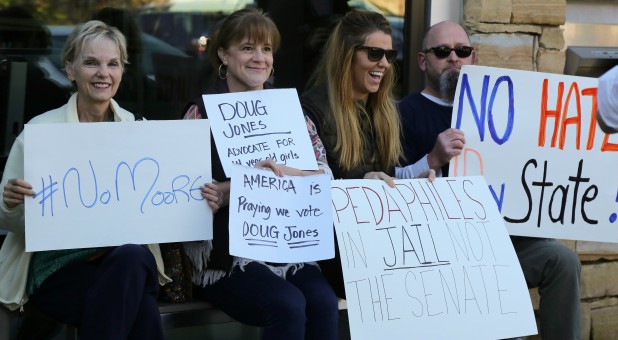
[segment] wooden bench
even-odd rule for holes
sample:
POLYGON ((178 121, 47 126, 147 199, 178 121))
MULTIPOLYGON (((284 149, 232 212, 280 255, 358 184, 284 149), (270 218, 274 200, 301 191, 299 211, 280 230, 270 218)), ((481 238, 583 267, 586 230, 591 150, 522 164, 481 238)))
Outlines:
POLYGON ((159 307, 163 330, 172 329, 202 325, 215 324, 231 322, 236 322, 230 316, 206 302, 200 301, 190 301, 183 303, 166 303, 160 302, 159 307))
MULTIPOLYGON (((235 322, 230 316, 206 302, 200 301, 191 301, 184 303, 166 303, 160 302, 159 308, 160 312, 163 330, 222 323, 235 322)), ((17 336, 20 311, 11 311, 0 305, 0 340, 14 340, 17 336)), ((63 332, 67 334, 64 338, 71 339, 75 338, 76 328, 68 326, 63 332)))
MULTIPOLYGON (((206 302, 196 300, 183 303, 171 303, 159 302, 159 307, 163 331, 168 330, 189 327, 218 324, 236 322, 236 321, 225 313, 206 302)), ((18 328, 19 311, 10 311, 0 304, 0 340, 11 340, 16 339, 18 328)), ((65 339, 77 339, 76 334, 76 328, 67 326, 62 330, 65 339)), ((340 298, 339 303, 339 310, 347 309, 346 301, 340 298)))

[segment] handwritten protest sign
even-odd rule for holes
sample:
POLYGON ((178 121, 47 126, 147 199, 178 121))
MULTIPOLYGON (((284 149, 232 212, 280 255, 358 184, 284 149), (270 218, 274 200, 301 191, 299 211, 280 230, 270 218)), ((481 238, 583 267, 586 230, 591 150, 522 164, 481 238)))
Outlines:
POLYGON ((496 339, 535 334, 536 326, 528 291, 520 266, 501 217, 482 177, 438 178, 432 184, 425 180, 396 180, 396 188, 390 188, 383 181, 369 180, 342 180, 332 181, 333 214, 343 271, 352 339, 496 339))
POLYGON ((225 173, 230 176, 232 164, 252 166, 261 160, 272 159, 278 163, 305 170, 317 170, 317 164, 306 126, 301 106, 295 89, 271 89, 266 90, 210 95, 203 95, 204 103, 212 125, 212 132, 225 173))
POLYGON ((334 240, 330 198, 330 177, 326 175, 277 177, 273 172, 259 169, 235 165, 232 170, 232 183, 230 197, 229 248, 232 255, 264 261, 282 263, 291 263, 315 261, 334 257, 334 240))
POLYGON ((451 161, 450 175, 484 175, 491 191, 512 235, 533 236, 595 241, 618 242, 618 230, 616 220, 618 209, 618 177, 614 174, 618 159, 618 135, 605 135, 598 127, 595 115, 597 108, 596 101, 597 79, 562 75, 473 66, 465 66, 460 75, 454 106, 452 125, 465 131, 466 145, 462 155, 451 161))
POLYGON ((43 124, 26 124, 25 129, 25 179, 33 186, 36 196, 25 201, 26 251, 121 245, 128 243, 140 244, 212 239, 212 213, 202 198, 199 188, 203 183, 211 181, 209 122, 205 120, 177 120, 116 123, 43 124))

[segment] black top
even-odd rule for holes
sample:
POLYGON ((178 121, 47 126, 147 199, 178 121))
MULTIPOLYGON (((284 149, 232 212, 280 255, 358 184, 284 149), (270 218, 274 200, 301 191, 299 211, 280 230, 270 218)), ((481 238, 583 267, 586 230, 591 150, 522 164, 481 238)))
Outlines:
MULTIPOLYGON (((436 142, 437 136, 442 132, 450 128, 452 115, 453 106, 446 106, 435 103, 424 96, 420 93, 413 93, 403 98, 398 104, 401 119, 402 129, 402 145, 405 158, 401 163, 404 165, 413 164, 422 158, 432 150, 436 142)), ((448 171, 449 165, 447 164, 442 167, 442 173, 444 177, 448 176, 448 171)))
POLYGON ((367 114, 362 113, 359 107, 359 113, 362 136, 364 142, 362 151, 363 155, 362 160, 360 165, 350 170, 344 170, 340 165, 340 152, 335 150, 335 146, 337 142, 338 136, 337 128, 334 117, 329 105, 327 87, 324 85, 318 85, 310 89, 303 94, 300 99, 303 112, 314 122, 319 136, 325 148, 327 157, 327 161, 335 179, 362 179, 367 172, 381 171, 389 175, 394 176, 394 166, 384 169, 380 164, 379 152, 372 121, 371 112, 367 114))

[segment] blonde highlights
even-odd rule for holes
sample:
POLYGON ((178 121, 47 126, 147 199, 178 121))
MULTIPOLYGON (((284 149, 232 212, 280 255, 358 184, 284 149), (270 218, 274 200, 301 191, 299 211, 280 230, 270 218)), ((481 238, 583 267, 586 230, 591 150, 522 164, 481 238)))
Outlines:
POLYGON ((351 11, 346 14, 335 28, 326 45, 322 59, 312 79, 312 83, 327 83, 329 104, 337 129, 337 142, 334 150, 340 153, 339 164, 346 171, 350 170, 369 160, 363 160, 363 151, 366 143, 374 143, 374 140, 364 140, 363 130, 370 128, 374 131, 375 148, 378 158, 370 161, 377 161, 384 171, 398 163, 402 151, 400 139, 400 122, 395 101, 392 92, 396 78, 394 64, 386 71, 376 93, 370 93, 366 103, 360 103, 354 100, 353 87, 353 61, 356 48, 363 45, 367 36, 378 31, 391 35, 392 29, 388 21, 380 13, 361 11, 351 11), (361 114, 365 116, 364 120, 369 122, 370 126, 362 126, 361 114))

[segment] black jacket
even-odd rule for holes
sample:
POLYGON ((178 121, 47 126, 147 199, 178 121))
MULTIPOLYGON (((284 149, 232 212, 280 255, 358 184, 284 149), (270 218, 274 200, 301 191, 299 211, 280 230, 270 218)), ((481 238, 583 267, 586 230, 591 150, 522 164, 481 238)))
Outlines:
POLYGON ((392 176, 394 175, 394 166, 385 169, 381 166, 379 160, 379 152, 371 118, 363 114, 359 111, 364 142, 362 164, 350 170, 344 170, 340 165, 340 152, 334 150, 337 142, 337 129, 334 117, 329 105, 327 89, 325 85, 317 85, 305 92, 300 98, 303 111, 315 124, 319 135, 325 147, 329 166, 333 173, 335 179, 362 179, 366 173, 374 171, 381 171, 392 176))
MULTIPOLYGON (((382 168, 379 163, 379 152, 371 119, 359 111, 364 142, 362 164, 352 169, 346 171, 339 165, 340 153, 334 150, 338 137, 334 117, 329 105, 326 85, 313 87, 302 95, 300 99, 304 113, 313 121, 316 126, 318 134, 326 150, 328 163, 335 179, 362 179, 366 173, 374 171, 382 171, 392 176, 395 174, 393 165, 387 169, 382 168)), ((338 297, 345 298, 345 294, 339 248, 335 241, 335 258, 318 262, 322 272, 333 288, 338 297)))

